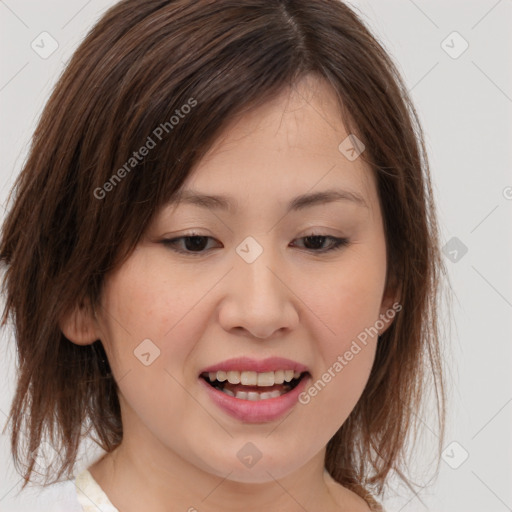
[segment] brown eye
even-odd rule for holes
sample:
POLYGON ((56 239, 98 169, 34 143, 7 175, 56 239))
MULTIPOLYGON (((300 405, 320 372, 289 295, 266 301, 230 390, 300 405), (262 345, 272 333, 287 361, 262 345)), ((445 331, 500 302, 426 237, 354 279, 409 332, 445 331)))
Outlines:
MULTIPOLYGON (((207 248, 208 244, 208 240, 214 240, 212 237, 199 235, 190 235, 169 239, 162 240, 163 244, 178 253, 197 256, 205 254, 212 248, 207 248)), ((327 235, 322 235, 312 234, 297 240, 304 240, 304 249, 310 252, 319 253, 326 253, 347 246, 350 241, 346 238, 339 238, 327 235), (324 243, 331 242, 326 246, 324 243)))
POLYGON ((300 239, 305 241, 304 245, 306 249, 313 252, 317 252, 321 253, 328 252, 341 248, 348 245, 349 240, 345 238, 340 238, 334 237, 327 235, 315 235, 317 234, 304 237, 300 239), (325 242, 330 240, 330 246, 325 247, 325 242))
POLYGON ((184 236, 172 239, 166 239, 161 241, 165 246, 169 246, 173 250, 180 253, 187 254, 191 254, 198 255, 206 253, 209 250, 205 250, 209 239, 213 240, 212 237, 196 235, 191 235, 187 236, 184 236), (179 246, 181 242, 183 242, 182 247, 179 246))

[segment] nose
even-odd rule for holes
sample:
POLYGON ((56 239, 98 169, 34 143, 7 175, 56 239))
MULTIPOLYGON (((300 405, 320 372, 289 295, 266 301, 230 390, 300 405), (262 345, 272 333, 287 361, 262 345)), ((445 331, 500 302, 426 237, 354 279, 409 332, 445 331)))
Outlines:
POLYGON ((279 260, 272 250, 265 249, 251 264, 235 253, 234 267, 228 274, 224 283, 224 293, 219 312, 219 321, 222 327, 228 332, 242 331, 255 338, 266 339, 278 332, 292 330, 296 327, 299 317, 297 309, 299 301, 291 287, 291 279, 290 269, 286 269, 285 262, 279 260))

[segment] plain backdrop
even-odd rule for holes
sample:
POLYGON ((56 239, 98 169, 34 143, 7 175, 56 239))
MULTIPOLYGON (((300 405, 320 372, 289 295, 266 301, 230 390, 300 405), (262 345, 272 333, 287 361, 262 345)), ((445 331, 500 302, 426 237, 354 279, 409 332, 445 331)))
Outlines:
MULTIPOLYGON (((446 354, 449 383, 448 433, 438 479, 416 494, 398 485, 383 503, 389 512, 412 512, 429 510, 439 512, 505 512, 512 509, 512 392, 511 379, 512 327, 511 230, 512 197, 511 148, 512 88, 511 55, 512 0, 374 0, 350 1, 394 59, 405 79, 425 130, 445 256, 455 299, 451 314, 445 309, 445 323, 454 325, 447 339, 446 354)), ((1 59, 0 92, 1 133, 0 202, 5 208, 7 194, 24 161, 35 124, 53 86, 71 54, 100 15, 115 2, 104 0, 0 1, 0 45, 1 59), (32 48, 44 36, 46 52, 59 45, 49 57, 32 48)), ((8 435, 0 435, 0 511, 29 511, 38 497, 31 491, 16 497, 20 481, 11 461, 8 435)), ((15 388, 15 355, 12 334, 4 328, 0 340, 0 424, 3 428, 15 388)), ((432 474, 427 466, 435 444, 434 417, 426 415, 420 419, 424 427, 423 440, 412 461, 417 483, 425 487, 432 474)), ((78 468, 102 453, 94 446, 85 442, 78 468)), ((0 222, 4 216, 4 208, 0 208, 0 222)))

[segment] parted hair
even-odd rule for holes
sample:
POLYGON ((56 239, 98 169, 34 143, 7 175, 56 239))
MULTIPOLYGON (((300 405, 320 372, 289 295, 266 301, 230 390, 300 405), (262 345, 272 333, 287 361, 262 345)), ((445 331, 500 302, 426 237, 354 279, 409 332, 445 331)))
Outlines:
POLYGON ((55 481, 73 472, 81 439, 89 435, 108 453, 120 444, 123 434, 118 393, 101 340, 82 347, 68 340, 59 328, 59 320, 76 307, 98 306, 105 276, 128 258, 156 213, 178 192, 193 166, 200 161, 229 121, 266 102, 308 74, 326 81, 335 92, 347 133, 354 134, 367 146, 361 156, 375 174, 384 224, 388 262, 386 287, 397 291, 403 308, 380 338, 369 380, 355 408, 327 445, 325 467, 337 482, 362 494, 368 490, 380 494, 392 473, 398 474, 408 485, 407 442, 416 431, 426 395, 433 391, 440 450, 443 442, 445 405, 439 311, 440 284, 447 273, 440 255, 438 227, 426 148, 420 120, 394 62, 354 9, 338 0, 122 0, 107 11, 84 38, 59 79, 38 122, 27 157, 12 190, 0 240, 0 259, 3 271, 4 325, 10 324, 16 345, 16 388, 8 419, 14 463, 27 485, 32 477, 41 440, 48 439, 60 457, 58 466, 46 475, 55 481))

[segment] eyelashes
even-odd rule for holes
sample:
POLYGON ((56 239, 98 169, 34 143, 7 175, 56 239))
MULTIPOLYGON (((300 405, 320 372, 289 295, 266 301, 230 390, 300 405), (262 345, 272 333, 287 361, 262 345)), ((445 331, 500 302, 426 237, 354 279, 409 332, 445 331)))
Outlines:
MULTIPOLYGON (((212 237, 194 234, 187 235, 171 239, 165 239, 160 242, 177 253, 194 256, 200 256, 209 253, 212 249, 205 249, 208 245, 208 240, 216 240, 212 237)), ((306 241, 305 245, 316 247, 312 248, 305 247, 305 250, 314 254, 321 254, 333 252, 349 245, 349 239, 336 237, 328 235, 314 233, 298 239, 306 241), (326 247, 322 247, 319 251, 318 246, 324 246, 324 241, 328 241, 331 243, 326 247)))

